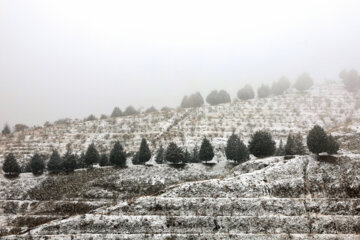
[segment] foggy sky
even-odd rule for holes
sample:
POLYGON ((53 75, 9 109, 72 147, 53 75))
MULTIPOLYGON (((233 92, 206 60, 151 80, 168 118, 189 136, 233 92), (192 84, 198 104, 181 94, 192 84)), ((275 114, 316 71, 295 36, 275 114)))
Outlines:
POLYGON ((226 89, 234 99, 237 90, 248 82, 255 86, 263 82, 270 84, 285 74, 292 82, 303 72, 309 72, 315 81, 338 80, 338 73, 344 68, 360 69, 360 1, 338 1, 295 1, 161 1, 118 1, 60 0, 56 1, 14 0, 0 0, 0 129, 6 121, 12 126, 17 123, 42 125, 46 120, 53 121, 63 117, 82 118, 92 113, 98 116, 102 113, 110 114, 115 105, 123 109, 130 104, 137 108, 154 106, 160 108, 166 105, 174 107, 179 105, 183 95, 198 91, 205 97, 213 89, 226 89))

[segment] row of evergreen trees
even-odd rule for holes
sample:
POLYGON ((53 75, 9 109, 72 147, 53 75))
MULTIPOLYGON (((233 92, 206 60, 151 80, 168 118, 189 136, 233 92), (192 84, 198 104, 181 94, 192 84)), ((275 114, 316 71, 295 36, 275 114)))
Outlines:
MULTIPOLYGON (((290 88, 291 84, 289 80, 285 77, 281 77, 279 80, 274 82, 270 88, 267 84, 262 84, 257 90, 257 94, 258 98, 263 98, 267 97, 271 95, 279 95, 283 94, 286 90, 290 88)), ((231 98, 228 92, 224 90, 216 91, 218 90, 213 90, 206 98, 206 102, 211 105, 216 105, 231 102, 231 98)), ((199 107, 203 105, 204 101, 200 93, 198 92, 189 96, 184 96, 180 106, 184 108, 195 107, 199 107)), ((300 76, 294 84, 295 88, 300 91, 304 91, 308 89, 313 85, 313 81, 309 74, 305 73, 300 76)), ((253 99, 255 97, 255 93, 251 85, 247 84, 237 92, 238 99, 243 100, 253 99)))
MULTIPOLYGON (((261 130, 254 133, 251 138, 247 147, 239 136, 234 133, 229 137, 225 150, 226 159, 239 163, 246 162, 251 154, 259 158, 271 156, 275 155, 279 156, 290 155, 303 155, 307 153, 304 145, 302 136, 299 134, 289 134, 285 147, 281 140, 278 148, 269 131, 261 130)), ((100 154, 93 143, 89 145, 86 151, 79 156, 68 151, 61 157, 59 153, 54 149, 47 164, 47 170, 52 173, 65 172, 71 172, 78 168, 90 168, 97 163, 101 166, 108 166, 110 165, 122 167, 126 166, 127 155, 119 141, 117 141, 111 150, 109 156, 105 154, 100 154)), ((155 160, 158 164, 171 163, 169 164, 209 162, 214 158, 214 151, 213 147, 208 139, 204 138, 201 144, 200 151, 196 146, 190 154, 187 149, 184 150, 172 141, 165 150, 161 145, 156 153, 155 160)), ((324 152, 331 154, 335 154, 339 149, 339 144, 332 136, 327 134, 321 126, 315 125, 308 134, 307 139, 307 147, 313 153, 318 154, 324 152)), ((152 154, 147 143, 146 139, 142 139, 139 150, 134 155, 131 162, 135 165, 143 165, 151 159, 152 154)), ((9 153, 6 157, 3 167, 4 172, 11 175, 19 174, 21 170, 13 154, 9 153)), ((30 170, 35 174, 41 174, 45 169, 45 158, 37 153, 31 158, 29 166, 30 170)))

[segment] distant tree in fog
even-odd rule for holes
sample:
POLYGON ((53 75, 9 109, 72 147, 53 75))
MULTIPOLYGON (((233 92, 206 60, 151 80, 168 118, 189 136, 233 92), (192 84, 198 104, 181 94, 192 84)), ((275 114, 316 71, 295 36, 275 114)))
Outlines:
POLYGON ((229 94, 224 90, 216 91, 218 90, 213 90, 207 97, 205 101, 211 105, 216 105, 231 102, 231 98, 229 94))
POLYGON ((183 101, 182 99, 181 106, 182 108, 199 107, 203 105, 204 103, 204 102, 203 98, 199 92, 195 92, 197 93, 192 94, 189 96, 184 96, 183 101))
POLYGON ((360 77, 357 71, 353 69, 349 71, 345 70, 343 70, 340 74, 340 78, 342 79, 346 89, 351 92, 354 92, 360 89, 360 77))
POLYGON ((255 97, 255 94, 253 88, 252 89, 251 85, 247 85, 245 86, 237 92, 237 97, 241 100, 246 100, 251 99, 255 97))
POLYGON ((313 85, 314 84, 312 79, 308 73, 303 73, 303 74, 299 76, 294 85, 295 88, 299 91, 305 91, 312 87, 313 85))
POLYGON ((16 132, 22 131, 29 128, 27 125, 23 124, 16 124, 14 127, 16 132))
POLYGON ((139 112, 132 106, 128 106, 123 113, 123 116, 128 116, 137 114, 139 112))
POLYGON ((269 86, 268 86, 264 84, 263 84, 258 88, 257 92, 258 98, 265 98, 269 96, 270 94, 270 90, 269 86))
POLYGON ((167 112, 173 110, 169 107, 165 106, 161 108, 162 113, 163 112, 167 112))
POLYGON ((156 113, 159 111, 153 106, 152 106, 144 111, 146 112, 144 113, 148 113, 146 114, 151 113, 156 113))
POLYGON ((5 124, 5 125, 2 131, 2 134, 6 135, 11 133, 10 128, 8 124, 5 124))
POLYGON ((283 94, 290 86, 291 85, 289 80, 285 77, 281 77, 279 80, 273 83, 272 88, 271 90, 272 94, 277 95, 283 94))
POLYGON ((279 145, 276 149, 275 154, 277 156, 284 156, 285 154, 285 149, 283 143, 283 142, 281 139, 279 145))
POLYGON ((299 133, 295 135, 293 134, 289 134, 287 138, 287 141, 285 147, 285 154, 288 155, 303 155, 306 153, 305 148, 303 143, 303 139, 300 133, 299 133))
POLYGON ((87 121, 92 121, 97 120, 96 116, 92 114, 91 114, 84 120, 87 121))
POLYGON ((114 118, 122 116, 122 112, 119 107, 114 107, 114 108, 111 114, 111 117, 114 118))

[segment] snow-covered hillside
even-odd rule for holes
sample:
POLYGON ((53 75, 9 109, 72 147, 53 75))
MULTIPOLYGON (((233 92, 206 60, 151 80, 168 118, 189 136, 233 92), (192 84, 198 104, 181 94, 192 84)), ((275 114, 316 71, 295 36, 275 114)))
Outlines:
POLYGON ((22 132, 17 132, 11 135, 0 137, 0 164, 3 160, 6 153, 12 152, 23 162, 30 158, 34 152, 49 154, 53 148, 58 149, 63 154, 68 146, 75 152, 83 151, 93 141, 101 152, 109 152, 113 144, 117 139, 121 142, 127 152, 135 152, 139 147, 141 138, 145 138, 151 143, 150 147, 153 152, 162 143, 165 147, 170 141, 174 141, 181 146, 191 148, 195 145, 201 143, 201 139, 205 136, 210 139, 216 148, 223 148, 229 135, 234 131, 247 141, 251 133, 259 129, 267 129, 271 131, 276 141, 284 140, 289 132, 300 132, 304 135, 315 123, 324 126, 327 131, 336 131, 342 126, 342 133, 346 131, 348 127, 353 127, 352 132, 360 130, 356 123, 360 120, 360 109, 355 108, 359 97, 346 91, 342 84, 330 83, 316 86, 309 91, 301 93, 292 89, 283 95, 260 99, 254 99, 246 101, 236 101, 232 103, 215 106, 205 106, 194 109, 180 109, 163 112, 137 115, 112 119, 89 121, 74 120, 67 123, 43 127, 30 128, 22 132))
MULTIPOLYGON (((8 229, 13 229, 22 220, 17 220, 16 214, 28 214, 34 222, 38 221, 38 226, 23 226, 19 231, 20 235, 4 237, 4 239, 209 239, 358 239, 360 232, 360 178, 359 174, 360 164, 359 155, 350 157, 343 155, 336 159, 315 160, 312 156, 300 156, 286 160, 281 157, 252 160, 228 170, 225 166, 221 167, 222 174, 218 175, 217 170, 204 168, 210 167, 200 164, 191 164, 185 169, 169 169, 169 166, 158 166, 151 169, 141 166, 109 172, 102 177, 107 183, 107 187, 102 183, 96 184, 101 178, 96 177, 91 182, 92 187, 86 185, 76 194, 79 196, 92 189, 97 193, 91 197, 86 194, 81 197, 84 202, 77 201, 74 205, 82 203, 89 208, 88 212, 80 212, 73 216, 65 214, 58 210, 58 214, 46 215, 57 209, 68 209, 61 206, 74 200, 65 195, 47 208, 45 206, 47 202, 33 203, 22 202, 12 213, 7 212, 6 220, 1 223, 8 229), (116 192, 121 195, 129 191, 126 182, 132 173, 144 181, 143 189, 162 187, 136 197, 124 196, 111 201, 106 201, 107 191, 116 192), (104 198, 102 207, 95 209, 100 199, 104 198), (138 175, 139 168, 143 168, 143 175, 138 175), (174 184, 175 179, 183 183, 174 184), (205 180, 211 175, 211 179, 205 180)), ((133 183, 134 190, 138 189, 137 180, 130 178, 133 183)), ((37 184, 37 188, 45 185, 37 184)), ((30 193, 27 197, 34 197, 30 193)))

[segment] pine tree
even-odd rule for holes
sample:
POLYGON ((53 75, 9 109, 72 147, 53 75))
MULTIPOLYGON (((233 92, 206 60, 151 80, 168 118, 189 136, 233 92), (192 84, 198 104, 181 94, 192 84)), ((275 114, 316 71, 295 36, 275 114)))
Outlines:
POLYGON ((278 156, 284 156, 285 154, 285 148, 284 148, 282 139, 281 138, 279 145, 279 146, 276 150, 275 155, 278 156))
POLYGON ((294 136, 291 134, 289 134, 287 138, 287 141, 285 147, 285 155, 296 155, 296 146, 294 136))
POLYGON ((299 91, 303 91, 307 90, 311 87, 313 86, 313 81, 311 77, 306 73, 302 73, 304 74, 300 75, 294 85, 295 88, 299 91))
POLYGON ((5 125, 2 131, 2 134, 6 135, 11 133, 10 128, 8 124, 5 124, 5 125))
POLYGON ((323 128, 318 125, 315 125, 310 131, 307 137, 307 144, 308 148, 311 152, 316 154, 318 155, 319 153, 326 152, 328 149, 328 138, 326 133, 323 128))
POLYGON ((126 166, 126 154, 122 146, 119 141, 116 141, 110 153, 110 162, 112 165, 119 166, 123 167, 126 166))
POLYGON ((185 149, 183 163, 191 163, 191 154, 187 151, 189 150, 185 149))
POLYGON ((91 143, 88 147, 86 152, 85 155, 85 163, 87 166, 88 167, 92 167, 93 165, 94 164, 99 162, 100 158, 100 156, 96 148, 94 143, 91 143))
POLYGON ((225 149, 225 153, 228 160, 232 160, 235 162, 240 163, 244 162, 249 159, 249 155, 248 150, 244 143, 240 140, 239 136, 233 133, 229 138, 225 149))
POLYGON ((303 143, 303 138, 301 134, 299 133, 294 136, 294 140, 296 149, 296 154, 299 155, 305 155, 306 151, 305 147, 303 143))
POLYGON ((119 107, 114 107, 113 111, 112 112, 111 117, 114 118, 121 117, 122 116, 122 112, 119 107))
POLYGON ((139 161, 139 151, 138 151, 133 155, 132 160, 132 164, 135 165, 141 165, 139 161))
POLYGON ((204 138, 201 145, 199 153, 199 158, 201 161, 205 161, 205 162, 213 160, 214 154, 213 148, 211 144, 207 138, 204 138))
POLYGON ((31 159, 30 162, 30 166, 31 170, 34 175, 41 174, 42 174, 45 168, 45 164, 43 159, 39 154, 35 153, 31 159))
POLYGON ((102 166, 108 166, 109 164, 108 158, 106 154, 104 153, 102 154, 101 155, 99 165, 102 166))
POLYGON ((170 163, 175 164, 180 163, 184 161, 184 154, 181 148, 178 147, 175 143, 171 142, 167 148, 166 151, 165 158, 168 163, 170 163))
POLYGON ((77 167, 76 156, 69 151, 67 151, 63 157, 63 167, 66 172, 73 172, 77 167))
POLYGON ((160 147, 157 151, 156 155, 155 160, 156 163, 161 164, 165 163, 165 153, 164 149, 162 145, 160 145, 160 147))
POLYGON ((326 152, 331 155, 332 154, 336 154, 338 152, 339 148, 339 143, 334 139, 332 135, 329 135, 328 137, 327 144, 327 148, 326 152))
POLYGON ((196 144, 195 147, 193 149, 191 156, 191 163, 199 163, 200 161, 199 156, 199 152, 198 147, 196 144))
POLYGON ((47 167, 48 171, 53 173, 57 173, 63 170, 63 162, 57 150, 53 150, 52 154, 48 163, 47 162, 47 167))
POLYGON ((360 77, 357 71, 353 69, 349 71, 345 70, 343 70, 340 74, 340 78, 342 79, 345 86, 345 89, 351 92, 355 92, 360 89, 360 77))
POLYGON ((3 171, 4 171, 6 175, 12 176, 16 176, 20 174, 21 170, 19 165, 15 157, 12 153, 9 153, 6 157, 3 166, 3 171))
POLYGON ((84 152, 80 152, 82 153, 78 156, 77 161, 77 168, 82 169, 80 168, 85 168, 87 167, 85 161, 85 154, 84 152))
POLYGON ((265 157, 272 156, 275 152, 276 148, 276 144, 274 140, 273 141, 272 136, 268 131, 262 130, 255 132, 251 137, 249 144, 249 149, 250 153, 257 157, 265 157))
POLYGON ((139 160, 140 164, 144 164, 148 161, 150 160, 151 156, 151 152, 148 146, 146 139, 143 138, 141 142, 141 144, 139 150, 139 160))

